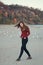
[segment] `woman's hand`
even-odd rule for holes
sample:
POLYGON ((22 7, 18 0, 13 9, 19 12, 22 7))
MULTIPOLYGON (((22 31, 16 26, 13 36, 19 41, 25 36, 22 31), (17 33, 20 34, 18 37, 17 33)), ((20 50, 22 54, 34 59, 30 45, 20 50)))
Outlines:
POLYGON ((23 38, 26 39, 26 37, 23 38))

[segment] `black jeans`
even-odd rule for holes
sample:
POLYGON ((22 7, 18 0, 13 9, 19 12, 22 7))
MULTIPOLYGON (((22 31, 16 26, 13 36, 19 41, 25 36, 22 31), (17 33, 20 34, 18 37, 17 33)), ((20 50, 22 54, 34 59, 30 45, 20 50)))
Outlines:
POLYGON ((24 51, 26 52, 29 57, 30 57, 30 54, 26 48, 26 45, 28 41, 28 38, 24 39, 23 37, 22 39, 22 44, 20 53, 19 58, 20 59, 24 51))

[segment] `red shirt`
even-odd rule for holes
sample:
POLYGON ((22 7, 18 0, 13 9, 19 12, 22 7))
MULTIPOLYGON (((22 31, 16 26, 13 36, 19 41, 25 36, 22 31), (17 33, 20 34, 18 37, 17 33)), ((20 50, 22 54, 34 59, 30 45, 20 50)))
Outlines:
POLYGON ((22 30, 21 38, 28 37, 30 35, 30 31, 31 30, 27 29, 23 31, 22 30))

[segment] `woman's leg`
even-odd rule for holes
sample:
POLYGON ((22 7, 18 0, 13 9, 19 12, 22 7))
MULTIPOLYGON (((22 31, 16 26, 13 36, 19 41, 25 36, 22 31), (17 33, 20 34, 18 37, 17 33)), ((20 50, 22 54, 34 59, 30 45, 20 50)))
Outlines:
POLYGON ((32 57, 31 56, 29 52, 26 48, 26 45, 28 41, 28 38, 26 38, 26 40, 25 38, 23 42, 22 40, 23 46, 23 48, 26 53, 27 53, 28 57, 32 57))
MULTIPOLYGON (((20 54, 17 60, 18 61, 19 61, 22 55, 24 50, 23 46, 23 42, 22 44, 20 54)), ((23 40, 22 39, 22 41, 23 41, 23 40)))
POLYGON ((27 59, 32 59, 32 58, 29 52, 26 48, 25 46, 24 51, 27 53, 28 57, 27 59))
POLYGON ((21 49, 20 54, 18 59, 20 59, 22 55, 24 50, 23 51, 23 47, 21 47, 21 49))
POLYGON ((27 54, 29 58, 31 56, 29 52, 26 48, 27 47, 24 47, 24 50, 27 54))

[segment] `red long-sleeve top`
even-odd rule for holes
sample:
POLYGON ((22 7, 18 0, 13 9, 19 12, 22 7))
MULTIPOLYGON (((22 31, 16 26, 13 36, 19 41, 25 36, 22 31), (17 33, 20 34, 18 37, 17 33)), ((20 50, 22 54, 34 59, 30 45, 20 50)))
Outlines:
POLYGON ((21 34, 21 38, 25 38, 29 36, 30 35, 30 31, 29 28, 26 29, 20 32, 23 32, 21 34))

